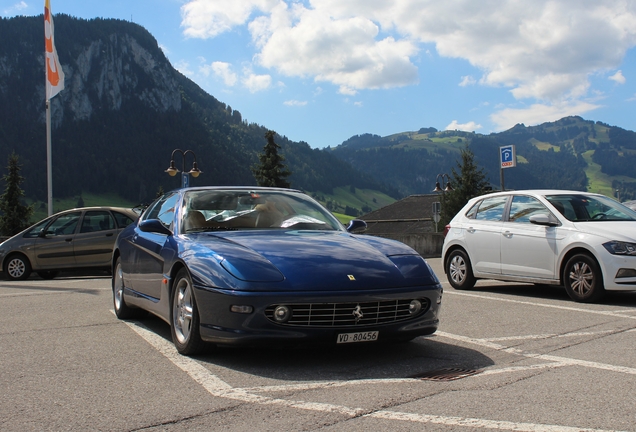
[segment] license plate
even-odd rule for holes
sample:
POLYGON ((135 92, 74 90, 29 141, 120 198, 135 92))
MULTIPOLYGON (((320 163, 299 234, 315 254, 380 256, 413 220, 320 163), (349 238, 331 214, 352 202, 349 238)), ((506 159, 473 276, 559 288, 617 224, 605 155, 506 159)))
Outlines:
POLYGON ((338 344, 345 343, 349 343, 366 342, 375 341, 378 339, 379 331, 367 331, 369 332, 364 332, 348 333, 338 334, 337 341, 338 344))

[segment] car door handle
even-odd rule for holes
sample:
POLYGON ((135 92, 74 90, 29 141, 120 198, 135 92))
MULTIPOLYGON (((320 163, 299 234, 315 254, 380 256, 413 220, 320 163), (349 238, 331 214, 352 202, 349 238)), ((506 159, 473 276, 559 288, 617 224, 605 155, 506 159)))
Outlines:
POLYGON ((509 231, 506 231, 502 233, 505 237, 510 238, 513 236, 513 233, 509 231))
POLYGON ((110 237, 113 236, 113 233, 108 233, 107 232, 106 237, 110 237))
POLYGON ((72 238, 66 238, 65 240, 66 242, 70 242, 74 239, 72 238))
POLYGON ((472 227, 468 227, 470 228, 467 228, 467 232, 472 233, 473 233, 477 230, 476 229, 472 227))

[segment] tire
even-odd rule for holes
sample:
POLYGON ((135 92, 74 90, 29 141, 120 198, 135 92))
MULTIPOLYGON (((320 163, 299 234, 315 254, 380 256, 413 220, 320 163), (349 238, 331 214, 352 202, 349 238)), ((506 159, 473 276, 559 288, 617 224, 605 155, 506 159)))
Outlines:
POLYGON ((56 271, 50 270, 48 271, 38 271, 37 273, 42 279, 49 280, 54 279, 59 273, 59 271, 56 271))
POLYGON ((456 249, 451 251, 446 261, 446 270, 447 278, 452 287, 459 290, 465 290, 473 288, 476 282, 476 280, 473 274, 470 261, 464 250, 460 249, 456 249))
POLYGON ((129 307, 126 303, 124 297, 124 286, 123 273, 121 267, 121 261, 118 257, 115 264, 115 270, 112 276, 113 304, 116 316, 120 319, 129 319, 139 317, 142 311, 140 309, 129 307))
POLYGON ((9 280, 25 280, 31 275, 32 269, 29 261, 24 255, 20 254, 12 254, 6 259, 4 267, 4 272, 9 280))
POLYGON ((605 292, 603 281, 602 273, 598 264, 594 258, 587 254, 578 254, 571 257, 567 262, 564 268, 563 275, 563 280, 566 291, 572 300, 578 302, 589 303, 598 301, 604 296, 605 292))
POLYGON ((198 353, 203 349, 204 344, 201 338, 199 326, 200 322, 198 310, 195 299, 193 287, 191 279, 187 270, 184 268, 177 273, 172 286, 171 295, 171 331, 173 342, 178 352, 183 355, 190 356, 198 353))

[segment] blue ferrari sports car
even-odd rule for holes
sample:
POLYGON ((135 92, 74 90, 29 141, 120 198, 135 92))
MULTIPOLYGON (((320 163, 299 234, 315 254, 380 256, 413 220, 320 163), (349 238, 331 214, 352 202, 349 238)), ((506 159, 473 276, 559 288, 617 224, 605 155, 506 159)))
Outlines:
POLYGON ((173 342, 180 354, 191 355, 201 350, 206 343, 221 345, 292 344, 297 345, 323 343, 337 344, 403 341, 434 333, 438 326, 443 287, 426 261, 411 248, 397 241, 360 234, 367 228, 362 220, 353 220, 346 229, 330 212, 304 193, 289 189, 250 187, 202 187, 175 190, 160 197, 145 210, 138 221, 121 232, 114 246, 112 287, 115 313, 121 319, 132 318, 146 310, 170 324, 173 342))

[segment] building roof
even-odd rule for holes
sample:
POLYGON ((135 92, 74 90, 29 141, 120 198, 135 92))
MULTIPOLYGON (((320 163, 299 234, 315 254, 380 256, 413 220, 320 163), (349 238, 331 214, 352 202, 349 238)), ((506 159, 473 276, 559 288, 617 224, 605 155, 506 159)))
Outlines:
POLYGON ((367 234, 411 234, 436 232, 432 211, 433 203, 441 200, 439 194, 428 194, 426 195, 412 195, 387 206, 386 206, 359 217, 368 224, 367 234))

